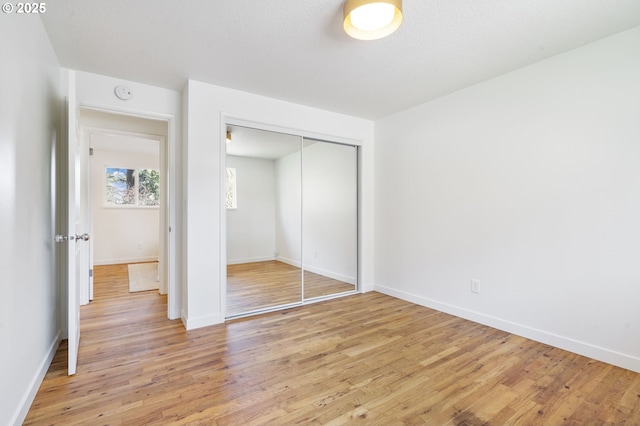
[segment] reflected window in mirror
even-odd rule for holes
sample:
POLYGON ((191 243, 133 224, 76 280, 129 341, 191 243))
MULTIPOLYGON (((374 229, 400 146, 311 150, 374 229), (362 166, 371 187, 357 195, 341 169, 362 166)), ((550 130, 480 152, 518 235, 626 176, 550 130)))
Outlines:
POLYGON ((237 209, 237 202, 236 179, 236 169, 227 167, 226 170, 226 209, 237 209))

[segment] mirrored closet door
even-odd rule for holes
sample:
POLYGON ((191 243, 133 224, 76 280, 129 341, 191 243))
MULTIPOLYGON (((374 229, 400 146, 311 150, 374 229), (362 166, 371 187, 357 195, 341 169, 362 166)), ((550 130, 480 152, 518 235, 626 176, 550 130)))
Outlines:
POLYGON ((230 318, 298 305, 306 301, 354 292, 357 288, 357 147, 307 139, 297 136, 237 126, 228 126, 227 154, 226 158, 227 176, 226 206, 227 210, 227 303, 226 316, 230 318))
POLYGON ((303 220, 302 240, 304 299, 312 299, 356 290, 357 262, 357 147, 314 140, 305 138, 303 145, 302 168, 302 216, 303 220))

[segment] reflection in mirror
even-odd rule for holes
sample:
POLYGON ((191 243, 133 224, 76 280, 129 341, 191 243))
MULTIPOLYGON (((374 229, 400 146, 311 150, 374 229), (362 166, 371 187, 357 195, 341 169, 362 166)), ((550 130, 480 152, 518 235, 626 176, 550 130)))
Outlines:
POLYGON ((231 170, 226 176, 233 176, 233 181, 227 180, 227 317, 235 316, 302 302, 302 276, 300 268, 301 238, 301 198, 300 165, 301 137, 236 126, 228 126, 231 142, 227 143, 226 166, 231 170))
POLYGON ((303 248, 302 247, 304 276, 303 283, 305 300, 340 293, 356 291, 357 284, 357 147, 313 140, 305 138, 302 156, 303 220, 302 234, 303 248))

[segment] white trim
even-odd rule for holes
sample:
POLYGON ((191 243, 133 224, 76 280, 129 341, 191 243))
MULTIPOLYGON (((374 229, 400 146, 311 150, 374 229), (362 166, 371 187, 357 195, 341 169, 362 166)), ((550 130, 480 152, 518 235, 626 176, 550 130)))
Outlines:
POLYGON ((276 260, 289 265, 299 268, 301 268, 301 263, 298 261, 283 257, 278 256, 274 259, 276 260))
POLYGON ((359 293, 363 294, 369 292, 376 290, 375 289, 375 285, 371 283, 364 283, 360 282, 360 286, 359 293))
POLYGON ((279 311, 286 309, 294 308, 298 307, 303 306, 303 302, 295 302, 282 305, 278 305, 261 309, 243 312, 238 314, 234 314, 226 318, 225 320, 231 320, 250 317, 252 316, 279 311))
MULTIPOLYGON (((86 125, 82 125, 82 128, 91 135, 97 134, 121 136, 126 137, 132 137, 140 139, 145 139, 151 141, 159 141, 159 149, 161 149, 162 145, 165 141, 165 136, 158 134, 129 131, 86 125)), ((105 110, 98 110, 94 108, 83 106, 81 106, 82 109, 95 111, 99 111, 103 113, 107 113, 127 116, 131 116, 131 115, 118 112, 119 111, 105 110)), ((159 121, 153 118, 142 116, 134 116, 137 118, 145 120, 159 121)))
POLYGON ((220 324, 224 322, 222 318, 218 315, 209 315, 201 317, 195 318, 189 318, 183 313, 181 319, 186 330, 190 330, 209 326, 214 325, 220 324))
POLYGON ((570 338, 495 317, 410 293, 397 290, 381 285, 374 285, 374 290, 387 295, 449 314, 539 342, 607 363, 640 373, 640 358, 614 351, 570 338))
POLYGON ((26 392, 21 399, 17 408, 9 423, 11 425, 21 425, 24 421, 39 389, 56 353, 61 340, 61 331, 58 331, 57 335, 56 335, 38 369, 34 375, 28 387, 26 392))
POLYGON ((227 265, 243 264, 248 263, 264 262, 269 261, 277 260, 276 258, 272 256, 273 257, 258 257, 254 258, 236 259, 231 259, 227 260, 227 265))
POLYGON ((218 258, 220 274, 220 316, 223 322, 227 314, 227 211, 225 197, 226 199, 227 154, 226 133, 228 124, 226 114, 221 112, 219 125, 220 137, 219 142, 220 156, 220 199, 219 203, 220 207, 219 236, 220 234, 219 245, 220 258, 218 258))
POLYGON ((221 127, 224 132, 223 136, 225 141, 224 151, 226 156, 226 126, 237 126, 286 134, 321 141, 356 146, 362 146, 363 142, 360 140, 334 135, 309 131, 297 128, 286 127, 260 122, 222 113, 221 116, 221 127))
POLYGON ((356 281, 354 277, 351 277, 337 273, 336 273, 318 268, 313 267, 305 266, 303 271, 306 271, 327 277, 336 280, 350 284, 355 285, 356 281))

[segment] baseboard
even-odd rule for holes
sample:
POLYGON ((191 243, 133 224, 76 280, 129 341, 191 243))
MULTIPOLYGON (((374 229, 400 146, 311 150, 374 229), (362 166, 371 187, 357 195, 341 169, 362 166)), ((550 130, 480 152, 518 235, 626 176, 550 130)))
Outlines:
POLYGON ((159 261, 157 256, 147 256, 145 257, 126 258, 110 259, 94 259, 94 266, 96 265, 100 266, 105 265, 113 265, 122 264, 139 263, 159 261))
MULTIPOLYGON (((356 281, 354 277, 350 277, 340 274, 318 268, 307 266, 305 266, 305 270, 314 273, 330 278, 340 281, 355 285, 356 281)), ((278 257, 274 260, 276 260, 295 267, 300 268, 301 266, 300 262, 290 259, 283 257, 278 257)))
POLYGON ((209 315, 201 317, 194 318, 190 318, 186 316, 183 311, 181 318, 186 330, 191 330, 195 329, 223 323, 224 321, 221 315, 209 315))
POLYGON ((300 262, 298 261, 297 261, 283 257, 276 257, 275 260, 288 264, 295 267, 300 268, 301 266, 300 262))
POLYGON ((275 257, 271 256, 272 257, 259 257, 253 258, 239 259, 235 259, 227 260, 227 265, 229 265, 251 263, 270 261, 276 260, 275 257))
POLYGON ((373 291, 375 291, 375 285, 371 283, 360 283, 360 291, 361 293, 365 293, 373 291))
POLYGON ((570 338, 495 317, 442 302, 380 285, 374 285, 374 290, 387 295, 449 314, 536 341, 613 365, 640 373, 640 358, 635 357, 608 349, 590 344, 570 338))
POLYGON ((59 331, 52 342, 46 355, 31 381, 29 388, 22 398, 18 407, 9 424, 18 426, 23 423, 27 415, 42 382, 54 357, 61 340, 61 332, 59 331))
POLYGON ((354 277, 350 277, 329 271, 324 270, 320 268, 317 268, 309 266, 305 266, 305 270, 310 272, 330 278, 343 282, 355 285, 356 281, 354 277))

